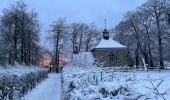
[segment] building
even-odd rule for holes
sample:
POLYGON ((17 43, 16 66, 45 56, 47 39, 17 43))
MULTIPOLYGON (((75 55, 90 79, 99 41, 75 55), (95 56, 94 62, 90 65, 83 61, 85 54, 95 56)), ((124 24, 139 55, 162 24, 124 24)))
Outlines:
POLYGON ((106 28, 105 26, 105 29, 103 31, 103 37, 97 46, 92 49, 91 51, 95 59, 95 62, 103 63, 104 66, 109 67, 119 66, 123 66, 127 65, 127 47, 117 42, 111 38, 109 37, 109 33, 106 28))

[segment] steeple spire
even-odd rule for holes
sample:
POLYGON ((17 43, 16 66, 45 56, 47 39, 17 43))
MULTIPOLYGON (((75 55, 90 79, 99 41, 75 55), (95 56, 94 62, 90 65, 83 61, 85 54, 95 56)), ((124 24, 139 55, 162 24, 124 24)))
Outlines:
POLYGON ((105 19, 104 18, 105 24, 105 30, 106 28, 106 24, 107 20, 105 19))
POLYGON ((109 33, 106 28, 106 21, 108 20, 104 19, 105 23, 105 29, 103 31, 103 38, 107 40, 109 39, 109 33))

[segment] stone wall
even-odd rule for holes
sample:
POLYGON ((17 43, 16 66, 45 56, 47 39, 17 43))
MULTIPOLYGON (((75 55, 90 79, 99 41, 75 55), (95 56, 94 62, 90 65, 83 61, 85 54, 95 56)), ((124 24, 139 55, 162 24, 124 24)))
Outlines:
POLYGON ((127 49, 108 49, 98 50, 96 49, 92 51, 93 54, 95 58, 96 62, 100 62, 101 64, 101 62, 105 65, 103 66, 109 67, 120 66, 124 66, 128 64, 127 59, 127 49), (114 61, 110 61, 110 57, 109 59, 110 55, 110 52, 113 52, 114 56, 114 61))

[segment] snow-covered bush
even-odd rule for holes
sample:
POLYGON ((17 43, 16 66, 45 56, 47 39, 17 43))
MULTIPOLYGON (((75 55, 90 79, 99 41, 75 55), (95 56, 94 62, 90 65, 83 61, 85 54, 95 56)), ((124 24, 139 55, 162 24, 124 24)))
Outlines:
POLYGON ((6 68, 0 67, 0 100, 18 100, 20 98, 31 89, 34 87, 35 87, 36 83, 38 83, 44 79, 47 78, 48 70, 48 69, 40 67, 30 66, 32 67, 17 65, 15 66, 6 66, 6 68))
POLYGON ((115 68, 99 67, 91 63, 87 63, 86 60, 82 60, 82 59, 79 55, 75 55, 80 59, 75 60, 71 63, 65 66, 62 71, 62 77, 63 95, 63 99, 66 100, 140 100, 153 99, 151 100, 163 99, 165 100, 170 97, 170 80, 169 76, 170 74, 167 70, 167 72, 160 72, 158 71, 150 72, 139 70, 138 71, 131 69, 124 69, 123 67, 119 68, 119 67, 115 68), (150 75, 150 78, 148 78, 148 75, 150 75))
POLYGON ((135 76, 132 72, 131 74, 122 72, 122 73, 110 71, 108 73, 108 69, 104 70, 105 69, 95 67, 93 68, 85 68, 85 69, 71 65, 67 65, 63 70, 63 74, 62 72, 63 78, 63 88, 64 100, 100 100, 105 98, 108 99, 120 99, 120 96, 122 100, 123 99, 128 98, 128 96, 133 96, 133 99, 139 98, 140 94, 134 93, 133 92, 134 90, 130 88, 128 82, 135 80, 135 76), (70 68, 75 68, 73 69, 68 69, 70 68), (128 83, 123 83, 126 82, 128 83))

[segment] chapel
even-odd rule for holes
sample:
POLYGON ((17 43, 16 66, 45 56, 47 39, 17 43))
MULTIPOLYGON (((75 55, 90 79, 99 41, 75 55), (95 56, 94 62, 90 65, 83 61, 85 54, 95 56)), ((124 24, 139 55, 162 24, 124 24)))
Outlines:
POLYGON ((103 31, 103 37, 100 41, 97 46, 92 49, 91 51, 94 57, 96 63, 101 63, 104 65, 102 66, 110 67, 114 67, 123 66, 127 65, 128 61, 127 63, 127 47, 121 44, 109 37, 109 33, 106 28, 106 25, 105 28, 103 31))

